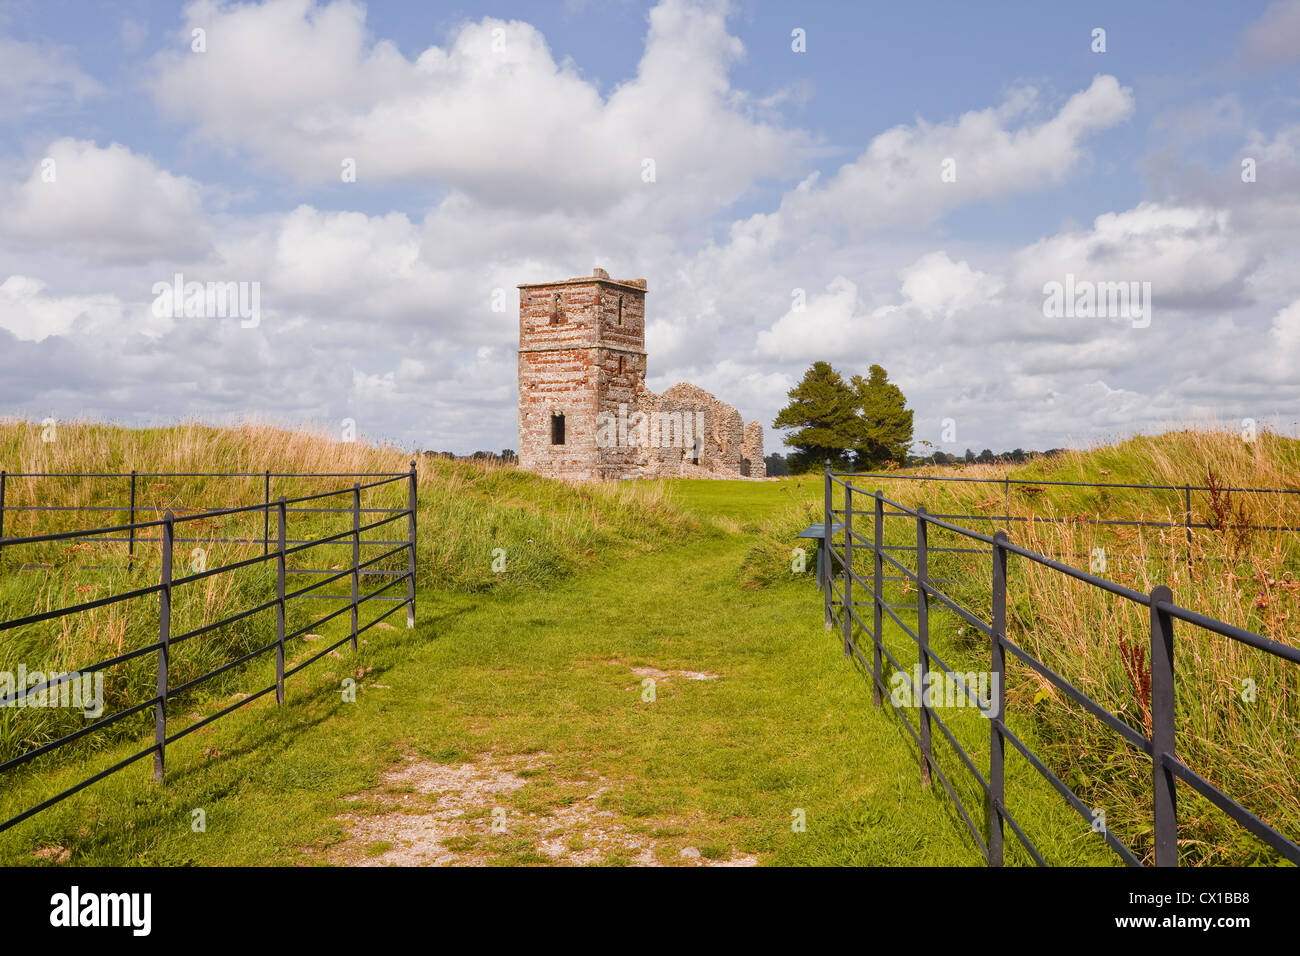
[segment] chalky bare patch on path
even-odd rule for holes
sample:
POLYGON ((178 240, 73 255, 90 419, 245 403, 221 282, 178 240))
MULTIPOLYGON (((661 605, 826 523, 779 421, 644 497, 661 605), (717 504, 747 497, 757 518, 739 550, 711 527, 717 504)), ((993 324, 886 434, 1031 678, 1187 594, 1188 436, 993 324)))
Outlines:
MULTIPOLYGON (((492 840, 530 840, 538 854, 555 865, 593 865, 612 858, 642 866, 663 866, 665 843, 622 823, 617 814, 598 805, 611 784, 604 778, 570 783, 589 790, 582 798, 539 814, 502 806, 505 798, 530 784, 525 774, 544 769, 551 759, 548 753, 505 756, 487 755, 473 763, 444 764, 408 756, 403 763, 385 774, 379 788, 348 798, 360 804, 359 810, 338 817, 350 830, 349 838, 326 852, 327 862, 363 866, 394 866, 488 865, 494 854, 492 840)), ((683 865, 754 866, 758 857, 734 852, 728 860, 705 860, 694 847, 671 851, 670 859, 683 865)))

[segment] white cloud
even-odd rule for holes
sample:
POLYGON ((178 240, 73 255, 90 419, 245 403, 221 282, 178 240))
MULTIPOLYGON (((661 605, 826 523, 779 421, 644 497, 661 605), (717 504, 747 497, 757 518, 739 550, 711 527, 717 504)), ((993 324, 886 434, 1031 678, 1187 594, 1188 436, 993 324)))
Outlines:
POLYGON ((900 273, 902 294, 908 306, 914 307, 927 319, 952 317, 959 312, 991 304, 1002 290, 1003 280, 971 268, 966 261, 954 262, 943 252, 934 252, 923 257, 900 273))
POLYGON ((1198 301, 1207 306, 1221 304, 1225 296, 1235 293, 1253 257, 1240 236, 1233 232, 1227 211, 1203 207, 1173 207, 1145 201, 1128 211, 1098 215, 1091 229, 1059 234, 1030 245, 1016 256, 1014 286, 1027 297, 1041 296, 1044 282, 1064 280, 1066 273, 1073 273, 1077 280, 1151 282, 1154 300, 1191 305, 1198 301))
POLYGON ((853 232, 879 230, 892 225, 924 226, 960 205, 1060 183, 1083 160, 1083 140, 1128 118, 1133 112, 1133 94, 1110 76, 1097 76, 1088 88, 1073 95, 1054 116, 1040 123, 1011 128, 1011 123, 1033 110, 1038 92, 1025 88, 1013 92, 1000 107, 967 112, 955 120, 937 125, 921 120, 910 126, 898 126, 876 136, 865 151, 822 185, 816 175, 787 196, 781 207, 782 218, 803 223, 805 230, 820 230, 834 224, 853 232), (943 179, 947 160, 952 160, 955 181, 943 179))
POLYGON ((0 326, 21 340, 39 342, 53 335, 66 335, 74 331, 91 334, 122 322, 124 315, 123 303, 114 296, 106 294, 56 297, 45 294, 46 284, 40 280, 20 275, 11 275, 0 283, 0 326))
POLYGON ((69 52, 62 48, 0 36, 0 119, 56 111, 102 93, 99 83, 76 67, 69 52))
POLYGON ((1294 377, 1295 370, 1300 363, 1300 299, 1279 312, 1272 321, 1269 334, 1273 348, 1270 354, 1273 365, 1280 372, 1294 377))
MULTIPOLYGON (((958 445, 1044 447, 1186 418, 1188 408, 1300 401, 1293 370, 1300 348, 1294 231, 1300 127, 1247 132, 1239 145, 1261 161, 1259 182, 1248 186, 1222 168, 1179 180, 1175 192, 1026 243, 947 234, 934 226, 959 207, 1086 178, 1089 140, 1132 115, 1133 94, 1105 75, 1060 103, 1023 84, 989 108, 863 135, 860 155, 841 169, 807 177, 810 138, 734 87, 730 73, 743 53, 718 2, 669 0, 654 9, 635 74, 614 89, 600 90, 528 23, 490 19, 457 25, 442 43, 412 58, 369 34, 359 4, 277 0, 257 6, 199 2, 186 9, 183 50, 192 25, 208 29, 208 53, 166 54, 154 61, 153 98, 201 143, 315 191, 279 207, 262 180, 217 184, 259 198, 258 214, 220 214, 218 230, 202 214, 211 192, 124 147, 61 139, 58 167, 60 193, 33 174, 0 200, 0 224, 16 262, 0 274, 0 402, 128 418, 256 414, 285 421, 356 419, 361 434, 462 451, 515 444, 516 282, 585 274, 594 266, 647 279, 651 388, 692 380, 767 426, 809 361, 829 358, 848 375, 882 363, 917 409, 917 437, 937 441, 943 417, 958 418, 958 445), (1069 271, 1080 278, 1152 280, 1157 320, 1147 331, 1116 323, 1043 320, 1041 285, 1069 271), (264 317, 256 330, 221 321, 145 322, 147 290, 175 267, 189 280, 260 281, 264 317), (786 177, 785 196, 728 223, 722 210, 768 176, 786 177), (338 182, 342 157, 358 159, 359 185, 338 182), (656 158, 658 182, 640 182, 642 157, 656 158), (956 159, 957 182, 941 182, 941 161, 956 159), (416 185, 417 191, 366 191, 372 183, 416 185), (807 311, 791 309, 793 288, 808 290, 807 311), (432 207, 386 206, 433 195, 432 207), (506 311, 491 310, 496 289, 505 292, 506 311)), ((1238 122, 1228 102, 1209 127, 1238 122)))
POLYGON ((343 159, 356 159, 358 182, 434 181, 468 193, 487 205, 596 211, 620 204, 659 217, 724 207, 760 178, 794 170, 796 149, 807 137, 758 120, 743 94, 730 88, 727 69, 744 53, 740 42, 726 31, 724 3, 666 0, 651 11, 649 33, 636 76, 605 97, 568 62, 556 62, 542 34, 526 22, 489 19, 461 24, 445 46, 431 46, 410 62, 388 41, 369 41, 362 6, 344 0, 319 6, 306 0, 272 0, 259 6, 231 6, 202 0, 186 8, 185 38, 195 26, 207 30, 207 53, 171 52, 157 57, 152 90, 162 110, 194 126, 195 134, 306 184, 338 183, 343 159), (641 179, 645 158, 655 160, 656 182, 641 179))
POLYGON ((1278 0, 1267 8, 1263 15, 1244 30, 1241 39, 1240 55, 1248 65, 1261 68, 1273 66, 1300 58, 1300 0, 1278 0))
POLYGON ((757 344, 759 354, 768 358, 800 361, 848 350, 858 339, 857 326, 868 319, 861 313, 857 285, 843 276, 835 276, 822 293, 809 294, 802 310, 794 305, 769 329, 758 333, 757 344))
POLYGON ((62 137, 49 145, 44 156, 36 161, 27 180, 12 186, 0 205, 0 232, 12 238, 53 243, 93 257, 115 260, 144 259, 201 253, 208 245, 209 228, 203 212, 199 184, 188 178, 171 174, 117 142, 102 148, 92 142, 62 137))

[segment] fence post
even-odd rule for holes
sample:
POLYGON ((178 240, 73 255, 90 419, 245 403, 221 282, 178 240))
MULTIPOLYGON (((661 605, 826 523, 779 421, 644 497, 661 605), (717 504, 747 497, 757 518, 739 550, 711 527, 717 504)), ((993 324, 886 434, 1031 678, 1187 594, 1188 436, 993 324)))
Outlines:
POLYGON ((355 482, 353 487, 352 518, 353 533, 352 538, 351 612, 351 647, 354 652, 358 647, 358 617, 360 546, 360 484, 355 482))
POLYGON ((921 746, 922 774, 922 784, 927 787, 931 785, 931 733, 930 716, 926 698, 929 665, 928 656, 929 631, 928 622, 928 595, 926 588, 928 581, 927 523, 924 506, 918 506, 916 530, 918 591, 917 595, 919 684, 917 691, 920 695, 921 706, 919 719, 921 746))
POLYGON ((416 460, 410 460, 408 504, 409 513, 408 550, 408 601, 407 624, 408 628, 415 628, 415 589, 417 534, 417 515, 418 498, 416 460))
POLYGON ((1191 491, 1190 484, 1186 484, 1184 488, 1185 496, 1185 529, 1187 544, 1187 552, 1189 569, 1192 563, 1192 532, 1191 491))
POLYGON ((276 637, 277 641, 276 662, 276 704, 284 704, 285 643, 286 623, 286 527, 287 519, 286 498, 282 495, 278 500, 277 506, 278 524, 277 591, 276 637))
POLYGON ((845 481, 844 548, 844 583, 842 597, 842 605, 844 645, 844 655, 846 659, 851 658, 853 611, 852 548, 852 515, 853 501, 851 479, 845 481))
POLYGON ((831 540, 832 518, 832 489, 830 460, 826 458, 824 474, 824 531, 822 539, 822 586, 824 591, 825 629, 830 632, 832 623, 832 597, 831 582, 832 578, 831 559, 833 549, 831 540))
POLYGON ((154 782, 163 781, 165 764, 166 712, 172 596, 174 525, 174 514, 168 509, 164 514, 162 529, 161 568, 159 599, 159 646, 157 652, 157 674, 155 714, 154 782))
POLYGON ((135 544, 136 503, 137 473, 136 469, 132 469, 130 475, 129 518, 128 522, 130 526, 128 534, 128 571, 132 573, 135 544))
POLYGON ((264 482, 264 557, 269 554, 269 539, 270 473, 269 469, 265 471, 264 482))
POLYGON ((874 591, 873 610, 873 661, 874 675, 873 700, 876 707, 881 707, 883 678, 882 665, 882 613, 883 591, 883 532, 884 510, 883 493, 878 488, 874 495, 874 507, 873 587, 874 591))
POLYGON ((1172 771, 1165 766, 1163 754, 1176 755, 1175 704, 1175 683, 1173 653, 1173 627, 1171 615, 1157 607, 1160 602, 1172 603, 1173 597, 1171 590, 1162 584, 1150 593, 1151 646, 1150 654, 1151 706, 1151 734, 1153 765, 1153 792, 1154 858, 1156 867, 1178 866, 1176 795, 1176 783, 1172 771))
POLYGON ((1006 617, 1007 553, 1003 545, 1009 540, 1006 531, 997 531, 994 536, 992 582, 991 648, 990 709, 990 756, 989 795, 986 809, 988 858, 989 865, 999 867, 1004 864, 1004 823, 1002 813, 1005 797, 1004 769, 1005 765, 1005 739, 998 721, 1005 721, 1005 647, 1000 639, 1005 635, 1006 617))

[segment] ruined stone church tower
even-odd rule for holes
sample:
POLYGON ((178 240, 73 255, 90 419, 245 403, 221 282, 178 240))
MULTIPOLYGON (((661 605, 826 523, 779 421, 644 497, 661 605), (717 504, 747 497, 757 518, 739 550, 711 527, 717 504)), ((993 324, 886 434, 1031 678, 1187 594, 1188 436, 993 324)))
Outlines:
POLYGON ((526 470, 573 480, 670 476, 734 478, 764 476, 761 426, 755 420, 745 427, 738 411, 695 386, 679 383, 660 395, 646 389, 645 310, 646 280, 614 280, 601 268, 588 277, 520 285, 519 396, 519 464, 526 470))

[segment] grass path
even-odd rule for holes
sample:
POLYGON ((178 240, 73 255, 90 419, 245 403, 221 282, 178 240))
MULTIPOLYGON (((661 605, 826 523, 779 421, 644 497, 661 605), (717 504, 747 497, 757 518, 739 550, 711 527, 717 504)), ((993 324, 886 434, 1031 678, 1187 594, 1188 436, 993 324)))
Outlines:
MULTIPOLYGON (((0 836, 0 863, 64 861, 75 864, 552 863, 976 865, 980 858, 945 801, 921 788, 916 757, 896 719, 871 707, 870 689, 822 627, 819 597, 806 578, 753 592, 739 586, 738 570, 753 536, 712 531, 668 550, 610 563, 545 593, 524 595, 421 592, 417 629, 373 629, 359 653, 324 660, 290 681, 285 708, 261 700, 169 747, 167 785, 153 786, 144 761, 0 836), (360 674, 356 703, 341 700, 340 681, 360 674), (206 831, 194 832, 195 810, 203 810, 206 831)), ((0 811, 32 803, 128 752, 98 753, 0 796, 0 811)), ((1038 838, 1076 860, 1085 838, 1052 803, 1036 800, 1020 817, 1038 838)), ((719 481, 699 493, 698 507, 727 492, 719 481)), ((270 675, 259 670, 246 686, 262 686, 270 675)))

